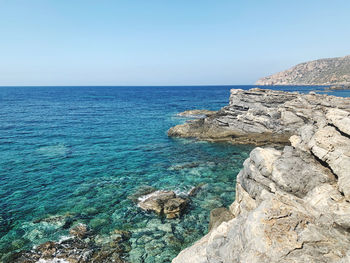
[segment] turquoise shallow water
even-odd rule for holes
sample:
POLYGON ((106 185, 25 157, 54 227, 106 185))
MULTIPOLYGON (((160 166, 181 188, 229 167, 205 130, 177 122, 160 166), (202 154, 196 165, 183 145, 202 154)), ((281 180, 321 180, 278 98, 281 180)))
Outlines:
MULTIPOLYGON (((166 133, 169 128, 187 119, 176 117, 176 113, 190 109, 205 109, 216 110, 228 103, 230 86, 213 86, 209 87, 0 87, 1 122, 0 134, 0 257, 5 263, 7 256, 17 250, 27 249, 49 240, 58 240, 69 233, 62 220, 67 215, 74 215, 77 221, 88 224, 98 235, 107 236, 115 229, 131 230, 129 261, 134 262, 169 262, 182 249, 190 245, 206 233, 210 209, 231 204, 234 200, 235 178, 252 147, 202 142, 193 140, 168 138, 166 133), (142 187, 147 186, 184 192, 199 184, 204 184, 203 190, 192 200, 189 208, 182 218, 173 220, 160 219, 156 214, 143 212, 128 198, 142 187), (41 220, 50 217, 50 220, 41 220)), ((275 87, 276 89, 308 91, 311 87, 275 87)), ((334 95, 349 96, 349 91, 338 91, 334 95)), ((251 87, 242 85, 245 90, 251 87)))

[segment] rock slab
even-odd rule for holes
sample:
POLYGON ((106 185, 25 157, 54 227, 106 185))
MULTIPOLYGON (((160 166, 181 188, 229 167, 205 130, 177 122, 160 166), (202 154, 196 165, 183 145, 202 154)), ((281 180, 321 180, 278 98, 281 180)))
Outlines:
POLYGON ((330 110, 329 114, 335 123, 345 123, 341 127, 347 131, 349 126, 343 120, 349 114, 350 104, 350 99, 312 93, 306 94, 293 93, 274 90, 268 90, 256 88, 250 90, 234 89, 231 90, 230 101, 229 105, 223 108, 216 113, 204 118, 199 119, 169 128, 168 135, 172 137, 179 137, 196 138, 211 141, 224 141, 236 144, 254 144, 258 146, 276 144, 284 144, 289 143, 290 136, 295 135, 300 127, 308 124, 311 125, 323 125, 327 123, 326 113, 330 110), (343 112, 340 116, 339 110, 343 112))

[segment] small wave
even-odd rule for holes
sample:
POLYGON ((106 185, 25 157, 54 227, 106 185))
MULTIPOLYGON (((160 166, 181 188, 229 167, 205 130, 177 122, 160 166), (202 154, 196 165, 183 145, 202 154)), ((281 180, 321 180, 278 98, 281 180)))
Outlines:
POLYGON ((60 237, 58 242, 61 243, 72 239, 72 236, 62 236, 60 237))
POLYGON ((160 192, 162 191, 160 190, 156 190, 158 191, 155 191, 146 195, 138 197, 137 201, 138 199, 138 203, 139 202, 141 203, 154 196, 155 196, 160 192))
POLYGON ((174 190, 174 191, 177 196, 182 196, 187 197, 189 192, 190 191, 179 190, 181 189, 178 189, 174 190))

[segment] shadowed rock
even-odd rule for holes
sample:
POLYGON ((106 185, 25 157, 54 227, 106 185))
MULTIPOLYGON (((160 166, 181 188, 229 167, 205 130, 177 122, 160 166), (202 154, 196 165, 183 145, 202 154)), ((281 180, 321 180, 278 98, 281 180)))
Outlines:
POLYGON ((210 213, 210 217, 209 230, 210 231, 214 229, 220 225, 221 223, 229 221, 234 218, 233 214, 226 208, 222 207, 223 208, 217 208, 213 209, 210 213))

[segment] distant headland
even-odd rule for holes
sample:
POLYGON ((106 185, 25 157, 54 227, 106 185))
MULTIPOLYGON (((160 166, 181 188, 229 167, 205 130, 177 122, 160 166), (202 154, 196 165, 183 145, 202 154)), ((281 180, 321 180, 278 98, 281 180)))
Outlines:
POLYGON ((321 59, 308 62, 304 62, 284 71, 259 79, 255 84, 258 85, 329 85, 346 86, 350 86, 350 55, 342 57, 321 59))

